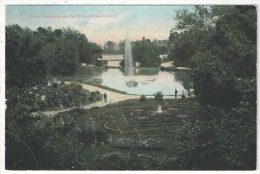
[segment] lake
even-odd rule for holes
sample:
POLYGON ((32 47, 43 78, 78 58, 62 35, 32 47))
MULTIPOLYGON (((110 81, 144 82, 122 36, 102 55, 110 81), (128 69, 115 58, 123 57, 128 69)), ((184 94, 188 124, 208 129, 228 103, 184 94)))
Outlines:
POLYGON ((152 95, 158 91, 162 91, 164 95, 173 95, 176 88, 179 93, 177 94, 182 94, 182 92, 187 92, 187 90, 191 89, 192 84, 189 77, 189 73, 185 71, 179 72, 168 72, 162 71, 157 68, 145 68, 136 70, 136 71, 134 76, 125 76, 123 69, 108 69, 103 72, 94 72, 92 78, 98 80, 101 85, 105 86, 122 91, 124 91, 129 94, 148 95, 152 95), (138 82, 131 86, 126 82, 130 81, 138 82))
MULTIPOLYGON (((188 90, 192 89, 192 83, 190 78, 189 71, 184 71, 170 72, 162 71, 158 68, 136 68, 134 71, 134 76, 124 76, 124 68, 111 68, 113 69, 100 70, 96 69, 91 72, 85 73, 86 81, 93 81, 97 82, 102 85, 118 90, 127 92, 129 94, 148 95, 152 95, 160 90, 165 95, 174 95, 175 89, 179 90, 178 91, 178 95, 182 94, 183 92, 187 93, 188 90), (129 83, 130 80, 133 84, 129 83)), ((103 60, 108 60, 108 66, 119 67, 119 62, 123 59, 123 55, 118 55, 114 56, 110 55, 108 56, 103 56, 103 60)))

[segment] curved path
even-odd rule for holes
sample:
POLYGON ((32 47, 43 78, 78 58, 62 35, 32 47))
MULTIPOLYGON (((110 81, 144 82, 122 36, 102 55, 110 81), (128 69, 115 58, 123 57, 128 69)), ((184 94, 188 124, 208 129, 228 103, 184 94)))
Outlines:
POLYGON ((166 67, 174 66, 173 65, 173 61, 168 61, 170 62, 165 62, 161 63, 161 66, 166 67))
MULTIPOLYGON (((87 84, 80 83, 78 83, 82 85, 84 89, 86 89, 90 91, 94 91, 98 90, 101 94, 104 94, 106 91, 107 97, 107 102, 101 101, 100 101, 83 106, 80 108, 89 109, 95 107, 102 107, 107 105, 108 104, 116 103, 122 101, 132 99, 139 99, 140 97, 140 95, 135 95, 123 94, 115 92, 110 91, 105 89, 87 84)), ((44 111, 40 113, 42 113, 48 115, 55 115, 61 112, 67 111, 72 109, 74 108, 66 108, 68 109, 64 109, 52 111, 44 111)), ((168 99, 172 99, 175 97, 173 96, 164 96, 164 98, 168 99)), ((154 98, 154 96, 145 96, 148 98, 154 98)), ((67 84, 71 82, 64 82, 67 84)), ((178 98, 180 97, 179 95, 178 98)))
MULTIPOLYGON (((121 94, 121 93, 114 92, 104 89, 94 86, 86 84, 79 83, 83 86, 83 88, 88 90, 91 91, 95 91, 97 90, 102 94, 106 93, 107 95, 107 102, 106 104, 114 103, 130 99, 136 99, 141 97, 138 95, 121 94)), ((70 82, 65 82, 68 83, 70 82)))

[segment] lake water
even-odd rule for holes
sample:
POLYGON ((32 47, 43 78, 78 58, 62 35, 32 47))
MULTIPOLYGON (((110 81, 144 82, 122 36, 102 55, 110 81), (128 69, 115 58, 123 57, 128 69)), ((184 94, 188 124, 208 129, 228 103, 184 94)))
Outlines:
POLYGON ((187 92, 187 90, 191 88, 192 85, 189 76, 189 72, 169 72, 161 71, 157 68, 146 68, 140 69, 140 68, 135 70, 135 76, 125 76, 123 69, 109 69, 103 72, 95 72, 93 78, 95 79, 99 79, 101 85, 105 86, 122 91, 124 91, 130 94, 148 95, 152 95, 158 91, 162 91, 164 95, 174 95, 175 88, 178 90, 178 94, 182 94, 182 92, 187 92), (134 85, 129 85, 128 81, 134 81, 134 85))
MULTIPOLYGON (((160 90, 165 95, 174 95, 175 89, 179 90, 178 91, 178 95, 182 94, 183 92, 187 93, 187 89, 188 90, 192 88, 192 84, 189 75, 189 71, 168 72, 162 71, 158 68, 139 68, 134 70, 134 76, 124 76, 124 69, 114 68, 116 69, 108 69, 104 71, 102 70, 94 70, 91 72, 85 73, 86 80, 89 81, 93 80, 104 86, 105 86, 122 91, 128 92, 126 93, 130 94, 147 95, 152 95, 160 90), (129 85, 129 81, 133 82, 134 85, 129 85)), ((119 67, 120 60, 123 60, 123 55, 103 55, 103 60, 108 60, 108 66, 115 67, 119 67)))

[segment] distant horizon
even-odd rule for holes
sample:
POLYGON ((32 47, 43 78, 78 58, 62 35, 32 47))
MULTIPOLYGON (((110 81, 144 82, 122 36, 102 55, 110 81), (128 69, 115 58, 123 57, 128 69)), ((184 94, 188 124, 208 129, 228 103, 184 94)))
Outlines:
POLYGON ((132 41, 142 40, 143 37, 152 40, 168 40, 170 35, 170 30, 174 27, 175 23, 173 17, 175 14, 176 10, 183 9, 189 9, 194 6, 107 6, 101 5, 99 6, 71 5, 9 5, 6 8, 6 25, 18 24, 22 27, 27 27, 35 31, 39 27, 57 29, 67 28, 68 27, 72 29, 77 30, 83 34, 85 34, 89 41, 102 46, 108 41, 112 41, 118 44, 121 41, 125 39, 126 32, 130 33, 128 38, 132 41))

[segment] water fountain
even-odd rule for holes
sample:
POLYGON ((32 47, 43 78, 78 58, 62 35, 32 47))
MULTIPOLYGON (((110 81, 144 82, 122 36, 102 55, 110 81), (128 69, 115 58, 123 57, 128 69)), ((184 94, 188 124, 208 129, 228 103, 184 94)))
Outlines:
POLYGON ((131 44, 128 38, 128 34, 126 32, 125 47, 125 76, 133 76, 133 60, 132 55, 131 44))
POLYGON ((162 106, 160 105, 157 106, 157 111, 155 112, 159 113, 162 113, 162 106))
POLYGON ((128 38, 128 34, 126 32, 125 47, 125 76, 129 76, 130 77, 130 80, 125 82, 128 87, 134 87, 138 86, 138 82, 135 81, 131 79, 131 78, 134 74, 133 67, 133 60, 132 53, 131 44, 128 38))

